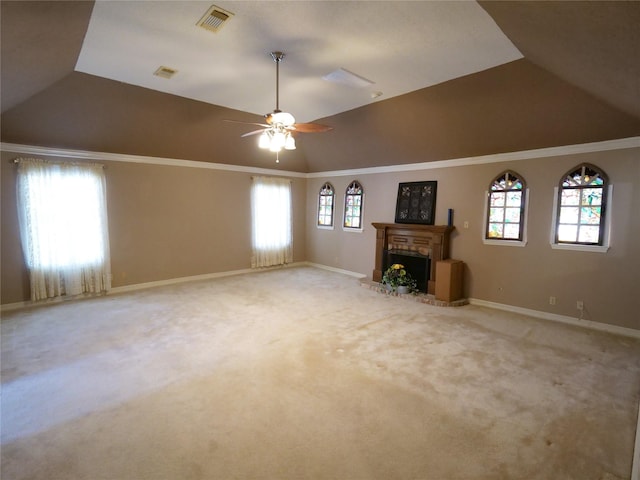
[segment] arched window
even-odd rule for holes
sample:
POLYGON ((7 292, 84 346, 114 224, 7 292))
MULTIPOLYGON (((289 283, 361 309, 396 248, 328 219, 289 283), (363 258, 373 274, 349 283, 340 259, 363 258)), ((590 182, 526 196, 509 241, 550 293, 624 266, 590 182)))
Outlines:
POLYGON ((555 228, 555 244, 569 244, 603 246, 605 239, 605 217, 608 192, 608 179, 605 173, 597 167, 589 164, 582 164, 568 172, 561 178, 558 189, 555 228))
POLYGON ((526 183, 520 175, 512 171, 505 171, 496 177, 489 186, 486 221, 485 240, 501 240, 524 241, 526 194, 526 183))
POLYGON ((354 180, 354 181, 350 183, 346 190, 345 197, 344 219, 343 226, 345 230, 362 230, 363 201, 364 193, 363 188, 359 182, 354 180))
POLYGON ((333 186, 327 181, 320 189, 318 197, 317 227, 333 227, 334 209, 335 201, 335 194, 333 186))

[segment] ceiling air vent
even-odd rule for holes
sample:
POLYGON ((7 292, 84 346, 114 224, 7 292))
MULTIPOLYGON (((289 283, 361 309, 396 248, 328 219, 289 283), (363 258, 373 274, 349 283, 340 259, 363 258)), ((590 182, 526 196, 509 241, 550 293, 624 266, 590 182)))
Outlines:
POLYGON ((178 72, 177 71, 177 70, 164 66, 160 66, 154 73, 154 75, 164 78, 169 79, 178 72))
POLYGON ((212 5, 201 19, 197 23, 197 25, 210 31, 217 33, 224 25, 234 14, 219 7, 212 5))
POLYGON ((370 86, 376 83, 352 72, 343 68, 340 68, 322 77, 325 80, 330 82, 343 84, 352 87, 358 88, 362 88, 370 86))

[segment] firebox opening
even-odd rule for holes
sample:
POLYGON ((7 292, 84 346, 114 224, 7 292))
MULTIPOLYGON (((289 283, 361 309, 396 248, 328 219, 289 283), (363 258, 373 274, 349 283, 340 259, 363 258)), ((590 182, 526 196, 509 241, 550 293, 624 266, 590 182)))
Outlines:
POLYGON ((416 280, 418 290, 422 292, 427 292, 427 283, 429 279, 430 265, 430 257, 423 255, 416 252, 400 250, 385 250, 383 271, 393 264, 397 263, 402 264, 410 275, 416 280))

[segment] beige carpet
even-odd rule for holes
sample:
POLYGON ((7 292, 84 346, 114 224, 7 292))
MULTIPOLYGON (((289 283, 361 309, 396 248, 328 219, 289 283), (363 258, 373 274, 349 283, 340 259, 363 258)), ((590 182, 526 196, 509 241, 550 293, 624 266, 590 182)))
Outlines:
POLYGON ((404 300, 360 287, 354 278, 314 268, 292 268, 154 289, 4 314, 2 324, 2 479, 82 480, 207 479, 560 479, 599 480, 628 479, 630 475, 640 386, 640 343, 634 340, 473 306, 441 308, 404 300))

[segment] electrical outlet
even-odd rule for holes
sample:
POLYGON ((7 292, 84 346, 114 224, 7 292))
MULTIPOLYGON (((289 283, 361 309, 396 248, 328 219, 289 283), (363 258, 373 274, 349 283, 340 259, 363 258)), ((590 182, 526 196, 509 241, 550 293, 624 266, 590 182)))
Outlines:
POLYGON ((577 309, 582 311, 584 309, 584 305, 582 300, 578 300, 576 304, 576 307, 577 309))
POLYGON ((554 296, 550 296, 549 299, 549 304, 552 305, 556 305, 556 297, 554 296))
POLYGON ((463 226, 466 229, 470 228, 469 227, 469 221, 464 221, 463 226))

